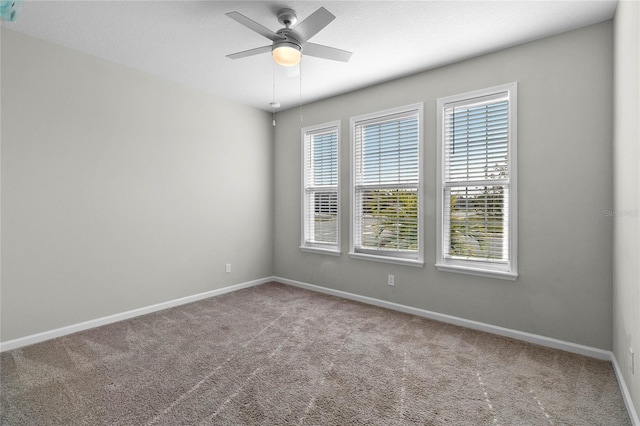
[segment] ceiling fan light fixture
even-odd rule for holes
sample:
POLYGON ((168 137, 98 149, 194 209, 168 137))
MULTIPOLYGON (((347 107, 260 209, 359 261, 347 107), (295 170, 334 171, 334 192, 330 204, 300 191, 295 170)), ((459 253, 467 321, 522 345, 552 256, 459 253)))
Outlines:
POLYGON ((297 65, 300 61, 302 53, 301 51, 301 47, 294 43, 288 42, 284 42, 275 44, 272 50, 272 55, 275 62, 280 65, 285 66, 293 66, 297 65))

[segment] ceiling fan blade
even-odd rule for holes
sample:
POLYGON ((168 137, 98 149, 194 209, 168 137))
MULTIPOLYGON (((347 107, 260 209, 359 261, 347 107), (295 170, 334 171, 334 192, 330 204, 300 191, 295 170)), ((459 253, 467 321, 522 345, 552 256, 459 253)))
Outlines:
POLYGON ((273 41, 280 40, 284 38, 260 24, 247 17, 236 11, 232 12, 226 13, 226 17, 227 16, 243 25, 248 28, 269 39, 273 41))
POLYGON ((321 7, 293 28, 292 33, 297 40, 304 43, 305 42, 316 34, 336 18, 336 17, 323 7, 321 7))
POLYGON ((237 59, 264 53, 271 52, 272 46, 270 45, 268 46, 264 46, 244 51, 239 52, 232 54, 227 55, 225 56, 231 59, 237 59))
POLYGON ((323 45, 306 42, 303 46, 303 55, 312 56, 332 60, 344 62, 348 62, 352 54, 352 52, 347 51, 323 45))

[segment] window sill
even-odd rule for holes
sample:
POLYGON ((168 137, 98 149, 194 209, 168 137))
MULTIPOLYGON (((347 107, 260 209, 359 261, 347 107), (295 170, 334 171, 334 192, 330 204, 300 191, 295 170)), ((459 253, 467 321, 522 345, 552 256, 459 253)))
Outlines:
POLYGON ((306 252, 319 254, 323 254, 335 256, 340 256, 342 252, 338 249, 320 248, 316 247, 300 246, 300 250, 306 252))
POLYGON ((410 259, 395 257, 383 256, 353 252, 349 252, 349 255, 351 258, 364 260, 403 265, 411 266, 416 267, 423 267, 425 263, 421 260, 410 259))
POLYGON ((518 273, 477 268, 475 268, 464 266, 447 264, 437 263, 435 265, 438 270, 441 271, 465 274, 485 277, 492 278, 515 281, 518 277, 518 273))

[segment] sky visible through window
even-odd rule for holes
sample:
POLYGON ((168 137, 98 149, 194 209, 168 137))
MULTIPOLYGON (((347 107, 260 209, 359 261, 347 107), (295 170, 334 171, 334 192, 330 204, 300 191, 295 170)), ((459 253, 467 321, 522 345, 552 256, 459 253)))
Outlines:
POLYGON ((498 179, 503 175, 507 165, 508 151, 508 103, 507 100, 469 108, 455 109, 450 118, 450 127, 452 134, 448 155, 449 182, 498 179))
POLYGON ((337 169, 337 132, 329 132, 331 133, 318 134, 313 136, 313 166, 314 186, 333 186, 337 185, 338 170, 337 169))
POLYGON ((362 184, 387 184, 409 182, 417 182, 419 177, 418 140, 418 117, 409 117, 404 119, 391 121, 364 126, 363 131, 362 164, 362 184))

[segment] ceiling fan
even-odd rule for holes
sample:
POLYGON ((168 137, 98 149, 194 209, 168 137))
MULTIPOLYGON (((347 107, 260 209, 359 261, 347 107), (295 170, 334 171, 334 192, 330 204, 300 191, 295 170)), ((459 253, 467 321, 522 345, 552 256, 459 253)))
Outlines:
POLYGON ((272 41, 272 45, 264 46, 228 55, 227 58, 236 59, 271 52, 276 63, 285 66, 294 66, 298 64, 303 53, 309 56, 338 61, 347 62, 353 53, 347 51, 323 45, 308 42, 309 39, 315 35, 335 19, 335 16, 325 9, 321 7, 296 26, 297 18, 295 11, 288 8, 280 9, 277 13, 277 20, 286 27, 274 32, 236 11, 227 13, 227 16, 272 41))

